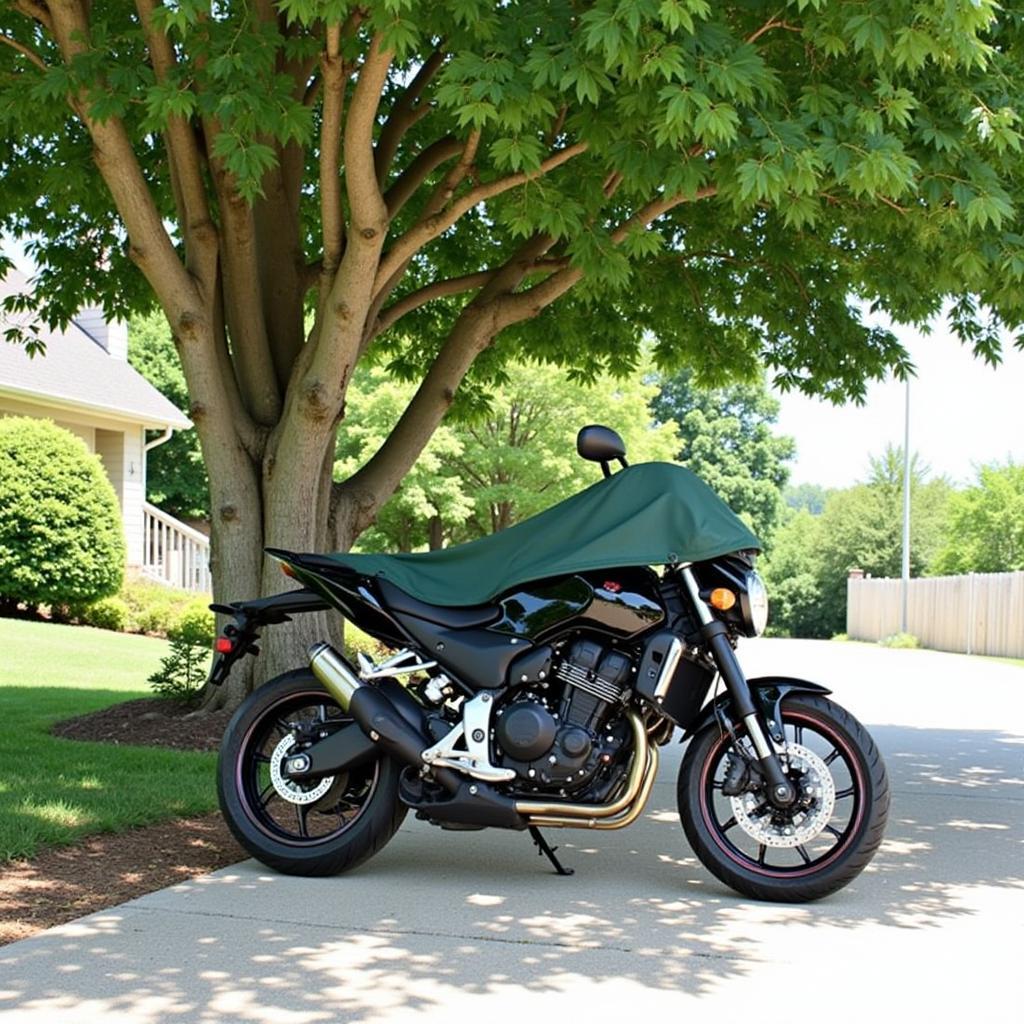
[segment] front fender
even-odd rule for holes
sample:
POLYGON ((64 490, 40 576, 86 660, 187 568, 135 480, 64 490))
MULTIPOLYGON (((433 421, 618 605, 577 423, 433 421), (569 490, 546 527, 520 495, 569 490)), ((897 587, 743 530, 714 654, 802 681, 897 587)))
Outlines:
MULTIPOLYGON (((781 742, 782 738, 778 731, 781 720, 779 704, 788 694, 799 692, 822 694, 831 694, 831 690, 817 683, 793 677, 779 676, 766 676, 748 679, 747 684, 755 701, 763 715, 766 723, 775 740, 781 742)), ((716 721, 719 713, 735 726, 728 714, 729 696, 726 692, 706 706, 697 719, 685 732, 682 739, 688 739, 716 721)))

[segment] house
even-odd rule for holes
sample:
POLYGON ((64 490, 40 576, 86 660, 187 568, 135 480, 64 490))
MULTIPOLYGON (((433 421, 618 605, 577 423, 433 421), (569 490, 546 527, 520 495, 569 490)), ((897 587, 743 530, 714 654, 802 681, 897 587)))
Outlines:
MULTIPOLYGON (((23 346, 0 339, 0 416, 17 415, 48 418, 82 438, 90 450, 98 455, 119 499, 123 521, 129 567, 160 581, 190 589, 210 591, 207 537, 146 502, 146 459, 148 451, 170 438, 174 430, 191 428, 191 421, 129 365, 127 358, 127 325, 107 322, 99 308, 84 308, 65 331, 52 331, 40 324, 32 328, 46 348, 45 355, 30 356, 23 346), (147 443, 146 431, 161 431, 147 443)), ((0 282, 0 299, 26 291, 30 286, 24 275, 13 269, 0 282)), ((0 335, 11 326, 26 326, 25 317, 0 311, 0 335)))

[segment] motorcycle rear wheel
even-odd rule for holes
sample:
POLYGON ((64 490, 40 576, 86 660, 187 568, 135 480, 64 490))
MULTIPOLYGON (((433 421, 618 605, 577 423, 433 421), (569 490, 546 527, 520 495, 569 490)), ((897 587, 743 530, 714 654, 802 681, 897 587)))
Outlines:
MULTIPOLYGON (((782 716, 788 744, 794 748, 789 774, 804 794, 800 806, 782 814, 771 807, 760 786, 733 799, 721 791, 731 763, 738 758, 732 737, 715 722, 692 739, 681 766, 677 789, 679 814, 688 841, 700 860, 716 877, 741 894, 758 900, 793 903, 821 899, 848 884, 866 867, 882 842, 889 804, 889 786, 883 760, 869 733, 855 718, 834 702, 817 695, 795 694, 783 699, 782 716)), ((736 739, 747 748, 742 733, 736 739)))
POLYGON ((340 727, 358 728, 310 672, 306 667, 279 676, 255 690, 235 712, 223 736, 217 770, 218 794, 222 814, 236 839, 256 859, 282 873, 322 877, 350 870, 377 853, 399 829, 407 810, 398 798, 399 765, 386 755, 331 779, 305 783, 274 781, 272 766, 322 734, 340 727))

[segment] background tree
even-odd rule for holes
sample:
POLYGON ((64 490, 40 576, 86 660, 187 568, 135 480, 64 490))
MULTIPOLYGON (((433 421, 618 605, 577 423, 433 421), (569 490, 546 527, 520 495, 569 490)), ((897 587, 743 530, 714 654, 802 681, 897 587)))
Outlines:
MULTIPOLYGON (((156 300, 172 327, 210 480, 215 597, 220 601, 277 589, 282 579, 261 548, 345 548, 369 525, 426 445, 471 369, 484 382, 516 351, 596 372, 635 353, 646 331, 655 334, 660 366, 692 365, 703 383, 721 384, 762 356, 783 384, 835 397, 863 394, 866 378, 908 370, 907 354, 891 334, 862 324, 855 296, 901 320, 924 321, 952 299, 952 326, 979 354, 996 359, 1000 325, 1019 326, 1024 303, 1017 106, 1024 80, 1021 19, 990 1, 935 4, 932 0, 711 4, 704 0, 601 0, 584 8, 568 0, 359 5, 339 0, 135 0, 4 0, 0 15, 0 229, 27 238, 39 268, 33 300, 48 321, 63 322, 87 299, 121 316, 156 300), (346 480, 333 481, 335 435, 356 365, 369 353, 383 354, 420 386, 379 450, 346 480)), ((308 615, 266 636, 261 671, 293 667, 299 643, 323 632, 325 624, 308 615)), ((250 682, 241 671, 217 700, 236 700, 250 682)))
POLYGON ((934 562, 933 571, 940 574, 955 574, 969 572, 1004 572, 1024 569, 1024 467, 1011 461, 1005 465, 992 464, 980 467, 976 485, 954 494, 950 498, 945 543, 934 562))
POLYGON ((747 516, 759 538, 769 547, 783 508, 781 491, 790 473, 785 462, 794 456, 796 448, 793 438, 774 435, 772 428, 779 413, 779 401, 770 395, 763 379, 711 389, 697 387, 689 370, 659 380, 660 393, 653 403, 656 414, 662 420, 673 420, 679 424, 681 447, 674 457, 707 482, 736 513, 747 516))
MULTIPOLYGON (((463 480, 453 469, 453 461, 463 453, 463 440, 454 424, 439 426, 395 493, 377 513, 374 524, 361 535, 359 547, 372 551, 411 551, 425 546, 440 547, 442 542, 440 523, 450 527, 466 520, 473 513, 474 507, 463 480)), ((357 369, 350 395, 347 417, 338 437, 334 475, 337 480, 347 479, 377 451, 415 395, 415 384, 394 380, 383 367, 364 366, 357 369)))
MULTIPOLYGON (((176 431, 170 440, 147 452, 146 466, 147 499, 175 516, 186 519, 209 519, 209 485, 195 428, 176 431)), ((166 320, 158 313, 132 319, 129 328, 129 363, 179 409, 187 409, 190 403, 185 379, 166 320)))
POLYGON ((788 509, 784 514, 769 555, 760 566, 767 583, 770 602, 769 632, 773 634, 800 637, 830 637, 834 632, 834 611, 829 609, 823 601, 822 573, 824 540, 820 514, 816 515, 805 509, 788 509))
POLYGON ((830 491, 821 485, 809 483, 803 483, 798 485, 787 485, 783 491, 783 500, 787 507, 796 510, 804 509, 816 516, 822 513, 830 491))
MULTIPOLYGON (((574 441, 582 424, 606 422, 621 432, 632 462, 671 460, 679 443, 674 422, 656 426, 649 407, 658 390, 643 365, 624 378, 603 375, 586 384, 558 367, 516 362, 505 367, 493 396, 480 397, 473 407, 440 427, 414 467, 359 542, 362 548, 381 550, 403 550, 471 539, 506 528, 589 486, 600 478, 600 470, 577 455, 574 441)), ((377 386, 361 388, 339 435, 337 473, 343 477, 380 441, 411 397, 413 384, 395 384, 378 368, 367 372, 377 386)))
MULTIPOLYGON (((845 629, 846 582, 850 568, 857 567, 876 577, 900 577, 902 557, 903 459, 901 449, 890 445, 881 456, 873 458, 867 482, 830 493, 820 518, 797 512, 782 529, 777 540, 782 555, 769 557, 769 574, 775 587, 790 587, 797 593, 786 598, 792 609, 773 619, 780 628, 812 630, 799 635, 830 636, 845 629), (797 575, 815 579, 816 593, 805 578, 800 585, 786 583, 794 566, 797 575)), ((911 461, 911 574, 924 575, 930 568, 942 544, 951 487, 944 477, 926 481, 927 469, 914 454, 911 461)))

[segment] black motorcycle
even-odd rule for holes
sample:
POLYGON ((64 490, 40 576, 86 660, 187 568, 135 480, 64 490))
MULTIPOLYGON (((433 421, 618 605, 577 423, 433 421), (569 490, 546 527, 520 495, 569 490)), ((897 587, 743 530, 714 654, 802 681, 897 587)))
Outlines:
POLYGON ((765 586, 753 566, 758 540, 701 481, 681 467, 657 463, 629 466, 618 434, 594 425, 579 432, 578 453, 602 465, 603 481, 503 533, 441 551, 409 555, 307 554, 268 549, 303 589, 213 608, 233 619, 219 639, 210 682, 221 684, 237 659, 254 652, 260 629, 298 614, 333 608, 395 652, 378 664, 362 653, 354 666, 326 642, 311 647, 308 663, 261 686, 238 708, 225 733, 218 768, 219 805, 234 835, 253 856, 278 871, 325 876, 353 868, 382 849, 409 811, 445 829, 526 829, 559 874, 567 874, 541 828, 619 829, 641 816, 655 780, 660 750, 680 729, 687 746, 678 777, 678 811, 689 843, 710 872, 745 896, 792 903, 820 898, 846 885, 867 865, 882 840, 890 797, 885 768, 870 734, 818 684, 790 677, 745 678, 734 651, 738 640, 763 633, 768 613, 765 586))

